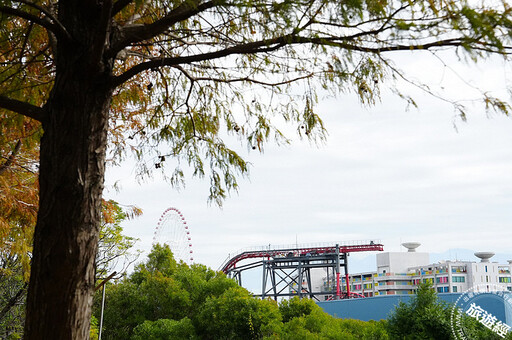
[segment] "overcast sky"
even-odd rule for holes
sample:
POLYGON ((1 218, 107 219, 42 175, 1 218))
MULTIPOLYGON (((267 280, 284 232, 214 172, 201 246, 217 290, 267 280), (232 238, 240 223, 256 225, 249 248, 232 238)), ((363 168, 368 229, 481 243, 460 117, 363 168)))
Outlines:
MULTIPOLYGON (((122 191, 107 190, 104 195, 125 204, 135 204, 144 210, 143 216, 124 225, 126 234, 140 238, 138 248, 149 251, 158 219, 167 207, 176 207, 182 211, 190 227, 195 261, 217 269, 227 256, 242 248, 254 246, 378 239, 384 244, 385 251, 401 251, 400 242, 417 241, 423 243, 419 251, 442 252, 455 248, 461 248, 509 253, 512 231, 512 118, 498 115, 487 116, 482 107, 472 107, 466 123, 459 121, 451 105, 420 93, 412 86, 403 88, 417 97, 420 108, 406 111, 406 103, 385 92, 381 102, 371 108, 360 107, 354 95, 322 100, 317 111, 321 113, 329 133, 326 144, 318 147, 301 140, 284 147, 267 145, 264 154, 246 151, 245 147, 239 148, 252 164, 249 179, 240 179, 240 191, 229 198, 222 209, 207 205, 208 180, 192 180, 179 192, 157 178, 142 185, 136 183, 132 166, 128 163, 119 168, 108 169, 107 186, 118 180, 122 191)), ((396 63, 412 73, 414 78, 429 83, 435 90, 458 99, 475 97, 475 93, 455 76, 449 69, 455 69, 473 84, 495 91, 506 86, 509 71, 503 63, 494 61, 478 67, 465 67, 454 58, 446 58, 447 68, 425 54, 406 54, 400 56, 396 63)))

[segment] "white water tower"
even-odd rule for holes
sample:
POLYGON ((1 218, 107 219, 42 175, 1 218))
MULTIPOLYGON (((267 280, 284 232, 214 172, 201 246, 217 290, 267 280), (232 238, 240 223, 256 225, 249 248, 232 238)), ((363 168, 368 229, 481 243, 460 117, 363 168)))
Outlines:
POLYGON ((408 252, 416 252, 416 248, 417 248, 422 244, 418 242, 404 242, 406 243, 402 243, 402 247, 403 246, 408 249, 408 252))
POLYGON ((494 256, 496 254, 493 252, 475 252, 474 255, 482 260, 481 261, 481 262, 486 263, 488 263, 490 258, 494 256))

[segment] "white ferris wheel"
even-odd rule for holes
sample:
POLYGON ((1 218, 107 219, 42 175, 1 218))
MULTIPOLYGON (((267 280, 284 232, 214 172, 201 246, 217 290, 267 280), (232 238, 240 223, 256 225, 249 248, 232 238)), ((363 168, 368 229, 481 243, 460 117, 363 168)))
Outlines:
POLYGON ((171 207, 164 211, 160 217, 154 233, 153 244, 159 243, 168 245, 173 253, 174 257, 178 262, 182 261, 190 265, 193 261, 193 254, 191 238, 189 227, 182 213, 177 208, 171 207))

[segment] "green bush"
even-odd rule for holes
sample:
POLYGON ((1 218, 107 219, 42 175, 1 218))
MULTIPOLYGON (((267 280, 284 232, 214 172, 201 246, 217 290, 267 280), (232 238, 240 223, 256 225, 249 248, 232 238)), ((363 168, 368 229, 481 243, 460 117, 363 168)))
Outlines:
MULTIPOLYGON (((120 340, 199 339, 203 340, 234 339, 310 340, 321 339, 362 339, 389 340, 383 322, 371 322, 337 319, 325 313, 313 300, 294 298, 282 301, 279 305, 274 301, 255 298, 245 289, 238 286, 234 280, 229 279, 222 273, 216 272, 202 265, 189 266, 176 262, 168 246, 155 246, 146 262, 138 265, 130 276, 117 283, 108 283, 106 287, 106 298, 102 336, 103 340, 120 340)), ((101 296, 99 291, 95 298, 95 316, 99 319, 101 296)))
POLYGON ((178 321, 167 319, 160 319, 156 321, 145 321, 141 324, 135 327, 132 335, 131 340, 177 340, 196 339, 195 329, 190 319, 188 318, 184 318, 178 321))

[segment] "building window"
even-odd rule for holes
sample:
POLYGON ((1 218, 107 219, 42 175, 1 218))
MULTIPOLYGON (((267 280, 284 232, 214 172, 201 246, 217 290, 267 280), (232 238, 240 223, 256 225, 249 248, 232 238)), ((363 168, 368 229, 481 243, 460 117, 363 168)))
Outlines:
POLYGON ((499 277, 499 282, 502 283, 511 283, 511 278, 509 277, 499 277))
POLYGON ((452 290, 455 294, 457 291, 457 286, 453 286, 452 289, 452 290))
POLYGON ((436 280, 437 283, 448 283, 448 277, 437 277, 436 280))
POLYGON ((452 282, 456 282, 461 283, 465 282, 465 277, 463 276, 452 276, 452 282))

